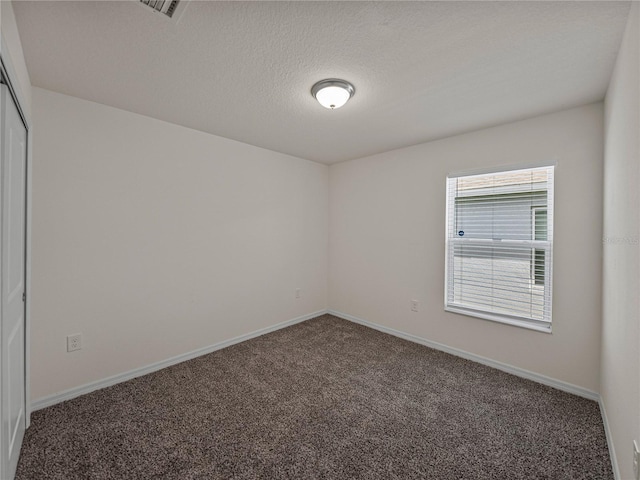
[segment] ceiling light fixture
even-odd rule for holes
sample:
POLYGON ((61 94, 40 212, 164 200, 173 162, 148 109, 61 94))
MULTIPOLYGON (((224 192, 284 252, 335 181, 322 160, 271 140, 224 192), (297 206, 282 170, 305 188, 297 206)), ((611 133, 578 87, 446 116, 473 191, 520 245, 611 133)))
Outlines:
POLYGON ((342 106, 355 94, 355 87, 350 83, 344 80, 336 79, 326 79, 318 82, 312 87, 311 92, 312 96, 324 107, 333 110, 342 106))

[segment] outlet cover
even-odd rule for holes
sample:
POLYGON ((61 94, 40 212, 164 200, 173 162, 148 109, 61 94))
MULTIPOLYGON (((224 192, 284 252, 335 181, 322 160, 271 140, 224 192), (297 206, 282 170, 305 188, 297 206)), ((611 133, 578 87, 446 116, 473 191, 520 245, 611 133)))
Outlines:
POLYGON ((415 300, 411 300, 411 311, 414 312, 418 312, 419 310, 419 301, 415 300))
POLYGON ((67 336, 67 352, 71 352, 79 350, 83 349, 82 348, 82 334, 73 334, 75 335, 71 335, 67 336))

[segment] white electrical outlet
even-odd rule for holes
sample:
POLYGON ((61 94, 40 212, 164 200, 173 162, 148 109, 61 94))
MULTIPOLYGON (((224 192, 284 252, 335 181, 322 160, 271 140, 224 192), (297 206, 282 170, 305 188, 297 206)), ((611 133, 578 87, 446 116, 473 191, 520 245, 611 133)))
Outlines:
POLYGON ((296 288, 295 291, 295 298, 301 298, 301 290, 300 288, 296 288))
POLYGON ((633 467, 634 475, 636 480, 640 480, 640 446, 637 440, 634 440, 633 445, 634 450, 633 453, 633 467))
POLYGON ((411 300, 411 311, 414 312, 418 312, 419 310, 419 301, 415 300, 411 300))
POLYGON ((82 348, 82 334, 73 334, 75 335, 71 335, 67 336, 67 352, 71 352, 79 350, 83 349, 82 348))

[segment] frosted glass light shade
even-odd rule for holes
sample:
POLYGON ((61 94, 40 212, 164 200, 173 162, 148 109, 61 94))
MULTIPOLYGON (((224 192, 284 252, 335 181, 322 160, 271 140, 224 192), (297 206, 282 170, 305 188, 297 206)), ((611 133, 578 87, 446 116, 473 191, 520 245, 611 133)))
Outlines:
POLYGON ((343 106, 347 102, 350 97, 350 95, 348 91, 340 87, 334 86, 329 86, 319 90, 316 94, 316 98, 320 104, 326 108, 334 109, 343 106))
POLYGON ((314 85, 311 91, 312 94, 323 107, 330 109, 340 108, 342 106, 354 95, 355 89, 352 84, 343 80, 335 79, 327 79, 319 82, 314 85))

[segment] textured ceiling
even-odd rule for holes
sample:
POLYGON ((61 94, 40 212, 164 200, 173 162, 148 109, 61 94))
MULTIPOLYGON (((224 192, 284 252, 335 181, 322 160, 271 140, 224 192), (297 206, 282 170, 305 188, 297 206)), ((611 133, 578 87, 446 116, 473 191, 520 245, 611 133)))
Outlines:
POLYGON ((631 4, 623 2, 189 2, 178 23, 153 13, 134 0, 97 2, 21 1, 13 2, 31 80, 34 85, 281 152, 329 164, 599 100, 604 97, 631 4), (355 84, 356 94, 344 108, 332 111, 323 108, 309 95, 312 84, 327 77, 343 78, 355 84))

